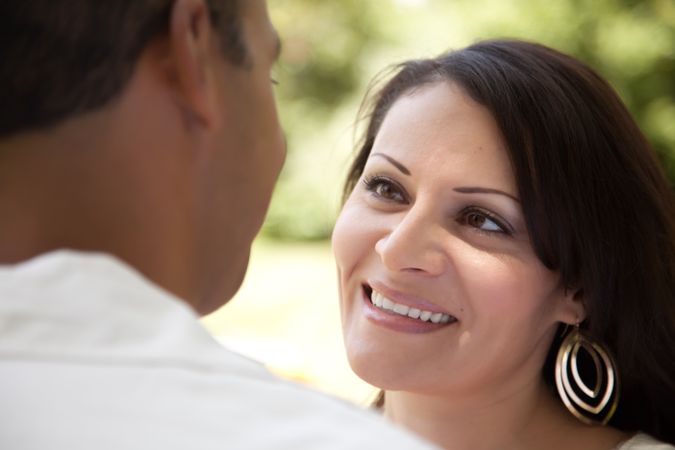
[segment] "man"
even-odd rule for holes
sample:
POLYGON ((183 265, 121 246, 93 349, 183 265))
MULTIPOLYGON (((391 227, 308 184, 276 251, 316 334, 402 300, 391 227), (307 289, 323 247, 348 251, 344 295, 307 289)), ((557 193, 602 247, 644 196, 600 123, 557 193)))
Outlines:
POLYGON ((221 306, 237 291, 246 269, 251 242, 261 225, 285 152, 268 75, 280 48, 263 0, 5 0, 0 7, 2 63, 0 71, 0 421, 0 449, 185 449, 426 448, 416 440, 383 424, 380 419, 323 396, 271 377, 259 365, 225 351, 200 326, 196 318, 221 306))

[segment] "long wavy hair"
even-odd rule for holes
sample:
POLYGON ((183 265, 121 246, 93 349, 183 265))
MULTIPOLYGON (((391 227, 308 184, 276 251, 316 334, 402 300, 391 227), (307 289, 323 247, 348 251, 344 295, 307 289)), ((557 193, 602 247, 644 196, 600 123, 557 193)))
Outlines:
MULTIPOLYGON (((538 44, 512 40, 486 41, 430 59, 408 61, 396 67, 395 75, 363 105, 367 125, 345 185, 345 199, 360 178, 380 127, 392 104, 401 96, 429 83, 453 82, 492 113, 505 139, 529 235, 536 255, 547 268, 560 273, 565 286, 581 290, 588 317, 581 326, 587 335, 607 346, 615 356, 621 381, 620 404, 609 425, 625 431, 642 431, 675 445, 675 196, 652 148, 611 86, 591 68, 569 56, 538 44)), ((554 386, 553 362, 560 343, 560 337, 552 345, 542 374, 547 383, 554 386)))

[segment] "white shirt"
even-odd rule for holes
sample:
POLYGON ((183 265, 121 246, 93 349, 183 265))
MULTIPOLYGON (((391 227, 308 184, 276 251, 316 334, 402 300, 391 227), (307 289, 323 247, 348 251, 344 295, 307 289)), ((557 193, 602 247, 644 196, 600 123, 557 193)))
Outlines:
POLYGON ((203 329, 191 308, 114 258, 105 255, 57 251, 14 266, 0 266, 0 448, 9 450, 80 449, 198 450, 205 449, 431 449, 428 445, 384 423, 383 418, 274 377, 258 364, 225 350, 203 329))

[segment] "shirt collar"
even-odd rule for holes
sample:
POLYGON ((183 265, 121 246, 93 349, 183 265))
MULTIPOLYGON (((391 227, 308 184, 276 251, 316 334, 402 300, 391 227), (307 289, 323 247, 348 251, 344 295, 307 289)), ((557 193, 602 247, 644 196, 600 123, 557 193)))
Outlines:
POLYGON ((111 255, 63 250, 57 250, 15 265, 0 265, 0 355, 27 358, 35 357, 106 363, 122 360, 129 363, 178 364, 195 364, 206 368, 223 364, 223 349, 201 325, 195 312, 184 302, 150 281, 133 268, 111 255))

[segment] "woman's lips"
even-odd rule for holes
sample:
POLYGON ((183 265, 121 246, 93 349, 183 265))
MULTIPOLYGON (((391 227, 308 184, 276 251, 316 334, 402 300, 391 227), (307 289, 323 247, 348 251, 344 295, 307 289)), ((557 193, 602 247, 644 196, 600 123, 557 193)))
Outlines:
POLYGON ((364 286, 370 295, 371 290, 376 291, 386 298, 393 302, 423 311, 424 310, 434 313, 440 313, 452 316, 450 312, 431 302, 422 298, 397 291, 380 282, 377 280, 368 280, 364 286))
POLYGON ((450 314, 419 308, 396 302, 370 286, 364 285, 362 291, 364 301, 366 305, 364 312, 368 319, 378 324, 397 331, 416 333, 430 332, 447 326, 457 322, 456 318, 450 314))
POLYGON ((370 299, 372 304, 385 311, 389 311, 402 316, 407 317, 425 322, 440 323, 448 323, 451 319, 456 320, 456 319, 448 314, 439 312, 434 312, 429 310, 412 307, 399 303, 395 302, 378 291, 373 289, 370 295, 370 299))

